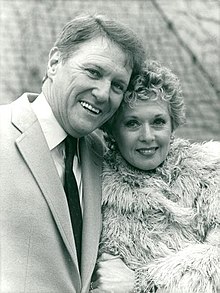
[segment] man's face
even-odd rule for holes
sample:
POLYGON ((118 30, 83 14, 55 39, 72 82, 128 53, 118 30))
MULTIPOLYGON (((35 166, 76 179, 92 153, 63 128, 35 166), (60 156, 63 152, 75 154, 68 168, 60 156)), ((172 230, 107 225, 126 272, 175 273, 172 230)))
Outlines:
POLYGON ((119 106, 130 79, 132 69, 128 64, 126 55, 118 46, 107 39, 102 36, 80 44, 78 49, 64 62, 59 61, 55 63, 55 58, 60 55, 57 50, 51 57, 49 63, 48 76, 52 82, 49 95, 46 92, 46 95, 56 118, 65 131, 75 137, 81 137, 91 132, 100 126, 110 118, 119 106))

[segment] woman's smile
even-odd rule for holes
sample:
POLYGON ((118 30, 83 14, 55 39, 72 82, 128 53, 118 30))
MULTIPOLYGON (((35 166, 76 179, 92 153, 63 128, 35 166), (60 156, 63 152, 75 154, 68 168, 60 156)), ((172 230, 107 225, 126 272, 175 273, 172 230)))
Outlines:
POLYGON ((144 156, 151 156, 155 155, 156 151, 157 151, 158 147, 152 147, 148 148, 140 148, 136 150, 137 152, 144 156))

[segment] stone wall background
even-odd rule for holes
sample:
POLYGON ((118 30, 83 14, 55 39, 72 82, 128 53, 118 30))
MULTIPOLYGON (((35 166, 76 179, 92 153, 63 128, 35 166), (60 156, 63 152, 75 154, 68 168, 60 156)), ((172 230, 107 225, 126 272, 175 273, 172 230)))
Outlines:
POLYGON ((108 14, 133 28, 143 40, 147 50, 149 58, 155 59, 170 67, 181 78, 187 109, 187 124, 177 131, 177 136, 187 137, 195 141, 213 139, 220 140, 220 26, 220 1, 214 0, 102 0, 0 0, 0 105, 13 101, 25 91, 34 92, 40 92, 42 79, 44 75, 49 51, 57 35, 65 23, 79 13, 84 11, 97 12, 108 14))

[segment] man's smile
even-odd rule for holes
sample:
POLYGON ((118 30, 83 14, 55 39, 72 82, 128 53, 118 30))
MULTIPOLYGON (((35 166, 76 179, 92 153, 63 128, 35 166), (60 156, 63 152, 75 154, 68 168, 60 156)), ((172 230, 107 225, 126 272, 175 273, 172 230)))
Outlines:
POLYGON ((83 107, 84 108, 87 110, 88 110, 94 114, 100 114, 101 110, 94 107, 90 104, 87 102, 81 101, 80 103, 83 107))

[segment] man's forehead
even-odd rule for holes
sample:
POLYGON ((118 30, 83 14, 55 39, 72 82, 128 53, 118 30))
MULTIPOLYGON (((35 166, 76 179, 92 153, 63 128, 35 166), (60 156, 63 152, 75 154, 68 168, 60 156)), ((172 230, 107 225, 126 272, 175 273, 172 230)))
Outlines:
POLYGON ((86 40, 81 43, 77 44, 77 46, 75 52, 79 51, 83 52, 82 51, 89 53, 87 54, 93 54, 102 52, 104 53, 105 51, 108 55, 111 51, 113 55, 113 51, 117 56, 123 56, 126 61, 126 65, 128 63, 130 63, 130 59, 131 59, 127 51, 122 48, 121 47, 118 43, 112 40, 106 36, 97 36, 87 40, 86 40))
POLYGON ((72 54, 73 62, 76 56, 81 60, 83 64, 91 64, 95 65, 101 69, 104 66, 114 66, 112 69, 126 71, 126 73, 132 71, 132 68, 130 64, 130 60, 127 55, 117 44, 110 40, 104 37, 100 37, 98 38, 94 38, 90 40, 83 42, 79 47, 77 51, 72 54))

